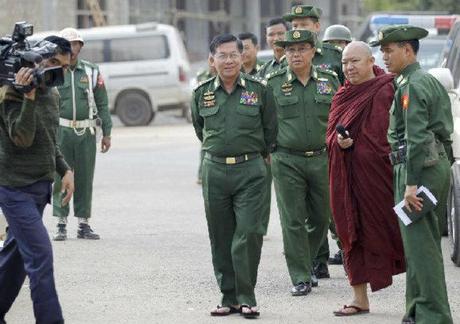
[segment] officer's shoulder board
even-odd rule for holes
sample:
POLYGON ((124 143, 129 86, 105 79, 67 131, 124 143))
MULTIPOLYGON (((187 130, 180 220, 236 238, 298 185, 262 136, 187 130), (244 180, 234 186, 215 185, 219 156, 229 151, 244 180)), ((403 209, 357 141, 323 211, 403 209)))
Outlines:
POLYGON ((328 76, 335 76, 333 77, 338 78, 338 74, 334 71, 332 70, 326 69, 319 67, 316 68, 319 75, 323 75, 327 77, 328 76))
POLYGON ((81 62, 85 65, 90 67, 94 69, 98 69, 98 66, 95 64, 86 60, 81 59, 81 62))
POLYGON ((286 73, 286 68, 281 68, 279 69, 278 69, 270 73, 269 73, 265 76, 266 80, 269 80, 277 76, 282 75, 286 73))
POLYGON ((202 86, 209 83, 210 82, 214 80, 215 76, 214 76, 210 78, 202 81, 197 84, 194 88, 193 91, 195 92, 202 86))
POLYGON ((327 43, 323 43, 322 45, 323 49, 324 49, 340 53, 341 55, 342 51, 342 48, 336 45, 331 44, 327 43))
POLYGON ((251 81, 258 83, 260 83, 265 86, 266 84, 266 80, 262 77, 256 75, 244 74, 243 74, 244 76, 243 77, 248 80, 251 81))

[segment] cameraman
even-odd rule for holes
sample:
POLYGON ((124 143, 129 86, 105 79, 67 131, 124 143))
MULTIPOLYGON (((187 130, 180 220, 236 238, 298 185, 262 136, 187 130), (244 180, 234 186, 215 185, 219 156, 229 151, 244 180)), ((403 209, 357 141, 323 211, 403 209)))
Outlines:
MULTIPOLYGON (((74 183, 73 174, 59 150, 56 143, 59 115, 59 99, 57 90, 40 85, 29 92, 23 94, 10 85, 6 85, 0 88, 0 207, 3 211, 9 226, 7 239, 0 253, 0 323, 6 323, 4 318, 18 294, 26 276, 29 275, 31 295, 36 322, 42 324, 64 323, 61 309, 55 287, 53 271, 53 257, 51 243, 46 229, 42 221, 43 210, 50 201, 52 184, 55 170, 62 176, 63 204, 67 204, 74 192, 74 183)), ((40 62, 41 68, 62 66, 65 70, 69 66, 71 49, 69 42, 59 36, 48 40, 57 45, 51 57, 40 62)), ((18 87, 30 85, 34 79, 34 69, 22 67, 15 76, 15 82, 18 87)))

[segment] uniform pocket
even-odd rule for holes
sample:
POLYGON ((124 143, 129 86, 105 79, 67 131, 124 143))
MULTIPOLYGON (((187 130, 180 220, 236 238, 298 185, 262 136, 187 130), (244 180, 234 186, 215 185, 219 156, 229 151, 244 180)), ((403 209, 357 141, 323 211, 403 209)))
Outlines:
POLYGON ((297 96, 291 96, 287 97, 276 97, 276 99, 278 106, 277 112, 280 119, 285 119, 298 117, 300 114, 298 104, 299 100, 297 96))
POLYGON ((238 126, 243 129, 252 129, 259 126, 260 118, 260 105, 244 105, 240 104, 236 109, 238 120, 238 126))
POLYGON ((219 110, 220 106, 208 107, 199 106, 199 114, 204 120, 204 124, 205 128, 210 129, 217 129, 218 127, 217 114, 219 110))

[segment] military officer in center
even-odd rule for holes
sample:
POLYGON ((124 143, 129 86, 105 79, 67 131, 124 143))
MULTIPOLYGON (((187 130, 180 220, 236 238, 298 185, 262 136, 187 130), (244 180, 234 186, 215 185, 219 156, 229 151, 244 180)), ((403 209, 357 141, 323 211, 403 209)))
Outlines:
MULTIPOLYGON (((383 54, 383 60, 389 72, 396 73, 396 91, 390 113, 390 121, 388 139, 392 149, 391 159, 393 167, 395 203, 405 200, 406 207, 410 210, 420 210, 424 203, 416 194, 417 187, 426 186, 438 199, 444 188, 449 185, 450 166, 444 146, 450 141, 450 136, 453 130, 453 121, 449 97, 443 86, 432 76, 421 69, 417 59, 419 40, 429 34, 425 29, 408 25, 393 25, 384 27, 378 32, 378 40, 372 42, 370 46, 379 46, 383 54)), ((441 246, 441 235, 435 210, 424 214, 421 218, 407 226, 400 221, 400 226, 406 258, 406 312, 401 323, 434 324, 453 324, 447 295, 441 246)))
POLYGON ((202 174, 202 187, 214 269, 217 281, 222 294, 221 304, 211 311, 211 316, 224 316, 239 312, 244 316, 250 318, 259 316, 254 290, 255 286, 262 245, 262 233, 261 228, 263 204, 265 195, 267 172, 264 159, 269 160, 269 154, 276 137, 276 114, 273 100, 263 84, 252 76, 241 72, 243 47, 241 41, 231 34, 215 36, 210 45, 211 59, 218 75, 201 84, 195 89, 192 101, 192 117, 195 130, 205 152, 202 174))
MULTIPOLYGON (((91 215, 93 183, 96 152, 96 131, 102 127, 101 152, 105 153, 110 149, 112 121, 108 108, 108 98, 103 78, 96 65, 78 57, 81 49, 84 45, 84 41, 78 31, 73 28, 66 28, 61 31, 61 36, 69 41, 72 47, 71 65, 65 76, 64 84, 58 88, 60 96, 60 115, 58 141, 62 152, 66 160, 74 171, 75 177, 75 191, 73 200, 74 216, 78 218, 79 226, 77 233, 77 238, 97 240, 101 237, 90 228, 89 221, 91 215)), ((67 240, 67 233, 66 226, 69 213, 69 205, 62 207, 61 184, 60 178, 56 177, 54 185, 53 198, 53 215, 58 218, 57 231, 53 239, 57 241, 67 240)))
MULTIPOLYGON (((283 16, 284 19, 291 22, 293 30, 308 30, 317 34, 320 32, 321 26, 319 20, 323 11, 319 8, 308 5, 299 5, 291 8, 291 12, 283 16)), ((315 54, 313 60, 313 65, 326 69, 336 72, 341 85, 344 81, 344 76, 341 63, 342 51, 340 47, 330 44, 318 41, 315 54)), ((328 242, 326 233, 326 238, 317 255, 313 255, 314 265, 314 272, 317 278, 328 278, 330 277, 327 264, 330 254, 328 242)), ((329 204, 328 204, 323 207, 328 210, 332 223, 332 213, 331 215, 329 204)))
POLYGON ((307 30, 293 30, 286 32, 286 41, 277 41, 276 45, 284 47, 288 64, 287 68, 279 71, 268 79, 267 89, 272 92, 276 102, 278 122, 278 133, 275 151, 272 156, 272 169, 278 206, 280 213, 285 256, 292 284, 291 295, 296 296, 308 294, 317 283, 312 277, 312 256, 316 255, 326 236, 330 220, 329 210, 324 206, 329 206, 328 161, 325 144, 325 137, 331 100, 338 88, 339 83, 335 72, 322 69, 313 65, 312 61, 316 52, 317 34, 307 30))

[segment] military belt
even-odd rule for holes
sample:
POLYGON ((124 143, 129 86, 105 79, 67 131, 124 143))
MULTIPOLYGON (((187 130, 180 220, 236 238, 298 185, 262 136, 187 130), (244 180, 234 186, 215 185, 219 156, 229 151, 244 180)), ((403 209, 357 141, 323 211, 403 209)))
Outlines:
POLYGON ((97 119, 76 120, 71 120, 63 118, 59 118, 59 125, 66 127, 73 128, 87 128, 94 127, 98 126, 98 122, 97 119))
POLYGON ((230 157, 220 157, 209 154, 211 153, 206 152, 204 157, 212 161, 219 163, 230 165, 242 163, 256 158, 261 156, 261 154, 259 153, 250 153, 238 156, 230 157))
POLYGON ((288 148, 277 146, 276 149, 276 151, 290 154, 305 157, 311 157, 320 155, 325 152, 326 152, 326 147, 316 150, 308 151, 295 150, 288 148))

